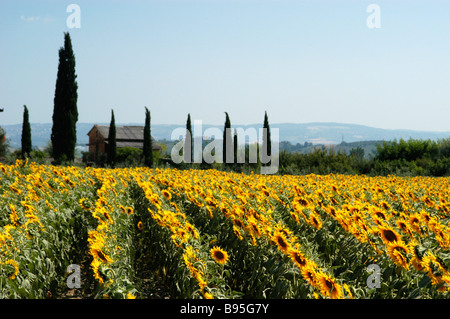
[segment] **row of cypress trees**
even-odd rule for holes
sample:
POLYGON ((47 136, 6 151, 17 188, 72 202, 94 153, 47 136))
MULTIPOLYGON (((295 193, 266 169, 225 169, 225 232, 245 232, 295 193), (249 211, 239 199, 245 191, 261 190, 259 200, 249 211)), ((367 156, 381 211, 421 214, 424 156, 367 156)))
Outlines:
MULTIPOLYGON (((233 138, 231 132, 231 121, 228 112, 225 112, 225 121, 223 133, 223 163, 228 166, 237 162, 238 144, 238 139, 237 133, 236 129, 233 138), (228 151, 232 150, 232 154, 228 151)), ((265 111, 263 126, 262 151, 263 161, 263 165, 268 165, 268 160, 271 155, 271 144, 270 127, 269 125, 267 111, 265 111)), ((192 149, 193 143, 193 134, 190 114, 188 114, 186 125, 186 129, 189 134, 186 134, 184 161, 186 163, 193 163, 193 153, 192 149)))

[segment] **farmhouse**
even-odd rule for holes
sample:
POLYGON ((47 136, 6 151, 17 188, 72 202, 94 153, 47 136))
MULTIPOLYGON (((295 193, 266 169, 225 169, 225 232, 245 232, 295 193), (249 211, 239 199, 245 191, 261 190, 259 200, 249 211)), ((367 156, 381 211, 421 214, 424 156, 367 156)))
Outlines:
MULTIPOLYGON (((127 147, 133 147, 143 149, 144 126, 116 126, 116 148, 127 147)), ((107 151, 108 144, 109 126, 105 125, 99 125, 95 124, 91 130, 87 134, 89 137, 89 153, 93 154, 93 160, 96 161, 100 155, 105 154, 107 151)), ((152 145, 153 151, 161 151, 161 146, 156 143, 152 136, 152 145)))

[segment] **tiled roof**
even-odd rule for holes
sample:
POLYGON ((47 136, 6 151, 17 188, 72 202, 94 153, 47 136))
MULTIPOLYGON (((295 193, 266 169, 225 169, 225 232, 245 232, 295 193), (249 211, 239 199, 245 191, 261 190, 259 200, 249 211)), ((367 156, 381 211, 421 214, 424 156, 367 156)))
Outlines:
MULTIPOLYGON (((125 147, 129 146, 133 147, 142 148, 143 146, 144 126, 116 126, 116 143, 117 147, 125 147)), ((109 130, 109 126, 105 125, 96 125, 97 128, 100 134, 104 137, 106 141, 108 140, 109 130)), ((161 149, 161 146, 156 143, 152 136, 152 143, 153 149, 161 149)))

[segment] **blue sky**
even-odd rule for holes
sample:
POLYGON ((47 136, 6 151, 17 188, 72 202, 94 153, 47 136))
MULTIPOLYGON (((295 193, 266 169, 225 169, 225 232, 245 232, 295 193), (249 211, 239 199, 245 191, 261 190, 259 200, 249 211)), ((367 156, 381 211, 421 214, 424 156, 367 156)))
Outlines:
POLYGON ((31 122, 51 123, 59 50, 63 43, 63 32, 70 31, 77 64, 79 122, 109 122, 112 108, 118 123, 144 123, 144 106, 149 107, 154 124, 185 124, 188 111, 192 118, 210 124, 224 124, 224 110, 229 113, 232 124, 250 124, 262 122, 266 109, 271 123, 344 122, 391 129, 450 131, 450 1, 365 1, 361 0, 347 1, 227 0, 113 1, 39 1, 2 0, 0 4, 0 106, 6 109, 0 116, 0 125, 21 123, 24 103, 29 107, 31 122), (78 4, 81 10, 81 28, 68 28, 66 7, 72 3, 78 4), (380 7, 381 28, 368 29, 366 21, 370 14, 365 10, 372 2, 380 7))

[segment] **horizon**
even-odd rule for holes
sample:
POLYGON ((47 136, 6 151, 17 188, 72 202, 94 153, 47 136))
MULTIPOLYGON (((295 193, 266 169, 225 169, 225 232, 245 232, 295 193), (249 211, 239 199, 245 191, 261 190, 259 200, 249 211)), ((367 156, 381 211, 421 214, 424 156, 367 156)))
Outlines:
POLYGON ((450 21, 447 17, 450 4, 443 1, 362 1, 350 0, 330 1, 253 0, 125 1, 73 1, 79 8, 79 26, 71 25, 69 19, 75 11, 68 11, 68 3, 50 0, 30 1, 4 0, 0 6, 0 37, 5 45, 0 55, 0 107, 6 110, 0 114, 0 126, 21 123, 24 104, 29 110, 31 123, 51 123, 59 50, 63 43, 63 32, 70 32, 76 61, 79 123, 109 123, 111 108, 123 123, 140 123, 144 116, 144 107, 148 105, 153 124, 184 126, 188 114, 210 125, 223 125, 225 110, 229 113, 232 125, 258 125, 233 123, 262 123, 265 110, 268 114, 270 124, 336 123, 358 125, 388 130, 412 130, 426 132, 449 132, 448 120, 450 116, 450 91, 446 88, 450 75, 450 21), (372 3, 379 7, 379 13, 370 10, 372 3), (373 26, 374 18, 378 18, 379 25, 373 26))
MULTIPOLYGON (((395 131, 408 131, 428 133, 450 133, 450 129, 445 131, 433 130, 406 129, 398 128, 389 129, 354 123, 336 122, 311 122, 297 123, 291 122, 271 123, 269 122, 270 127, 276 128, 276 125, 310 125, 315 124, 322 125, 331 124, 344 125, 359 126, 374 129, 380 130, 395 131)), ((116 126, 137 125, 144 126, 144 122, 116 122, 116 126)), ((80 125, 84 124, 95 125, 104 125, 109 126, 110 122, 81 122, 79 121, 75 124, 80 125)), ((246 124, 239 123, 237 124, 231 123, 231 126, 233 127, 244 126, 242 127, 251 126, 263 126, 263 123, 258 123, 254 123, 246 124)), ((186 123, 181 124, 177 123, 151 123, 152 127, 154 125, 164 126, 162 125, 171 126, 176 126, 185 127, 186 123)), ((30 125, 52 125, 52 122, 30 122, 30 125)), ((16 123, 10 124, 0 125, 0 127, 5 126, 22 126, 22 123, 16 123)), ((223 126, 224 123, 220 124, 202 123, 202 125, 211 126, 223 126)))

